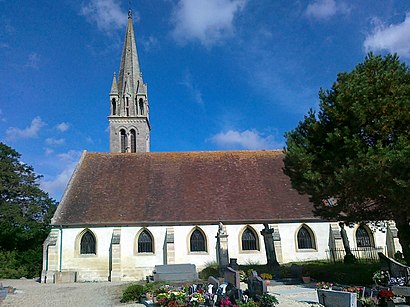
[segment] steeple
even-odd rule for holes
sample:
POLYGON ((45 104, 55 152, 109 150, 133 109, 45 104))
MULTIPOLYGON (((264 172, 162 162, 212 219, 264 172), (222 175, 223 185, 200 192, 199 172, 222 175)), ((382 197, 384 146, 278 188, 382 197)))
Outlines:
POLYGON ((110 94, 110 116, 108 117, 110 128, 110 152, 145 152, 149 151, 150 136, 149 111, 147 92, 147 86, 143 81, 140 69, 136 44, 131 10, 128 11, 128 22, 126 30, 119 71, 118 82, 115 73, 113 79, 110 94))

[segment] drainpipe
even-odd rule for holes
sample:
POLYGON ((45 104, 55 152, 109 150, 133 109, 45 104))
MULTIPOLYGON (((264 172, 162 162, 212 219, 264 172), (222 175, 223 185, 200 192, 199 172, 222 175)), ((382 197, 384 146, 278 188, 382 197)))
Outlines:
POLYGON ((60 254, 59 269, 60 273, 62 270, 62 246, 63 232, 62 225, 60 225, 60 254))

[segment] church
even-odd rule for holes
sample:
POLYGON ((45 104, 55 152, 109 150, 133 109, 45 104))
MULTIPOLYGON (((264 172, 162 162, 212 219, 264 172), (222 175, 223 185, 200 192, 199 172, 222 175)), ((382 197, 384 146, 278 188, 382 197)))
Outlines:
MULTIPOLYGON (((283 173, 283 155, 282 150, 193 152, 150 152, 150 114, 147 86, 142 79, 133 26, 132 11, 128 12, 128 20, 118 76, 114 75, 107 105, 109 127, 110 153, 83 152, 52 220, 52 229, 43 245, 43 259, 42 282, 81 281, 132 281, 144 279, 148 275, 152 275, 155 265, 170 264, 194 264, 199 272, 208 265, 217 262, 222 267, 227 265, 230 258, 235 258, 239 264, 265 264, 272 260, 281 263, 322 259, 328 259, 332 249, 343 249, 339 223, 322 220, 312 214, 313 206, 306 195, 301 195, 291 187, 290 179, 283 173)), ((394 223, 386 222, 384 227, 373 227, 369 225, 351 225, 345 228, 350 246, 364 253, 382 251, 391 256, 400 248, 394 223)))

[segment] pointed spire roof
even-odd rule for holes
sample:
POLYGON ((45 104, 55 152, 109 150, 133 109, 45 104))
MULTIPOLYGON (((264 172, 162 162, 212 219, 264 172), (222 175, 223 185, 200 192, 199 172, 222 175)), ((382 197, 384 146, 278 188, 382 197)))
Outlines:
POLYGON ((116 77, 116 73, 114 72, 112 84, 110 94, 118 94, 118 90, 116 77))
POLYGON ((126 88, 132 92, 135 92, 137 89, 137 84, 141 82, 142 84, 142 78, 139 64, 134 31, 133 27, 132 12, 133 11, 129 10, 128 15, 128 22, 126 31, 121 60, 119 73, 118 84, 118 88, 122 97, 126 88))

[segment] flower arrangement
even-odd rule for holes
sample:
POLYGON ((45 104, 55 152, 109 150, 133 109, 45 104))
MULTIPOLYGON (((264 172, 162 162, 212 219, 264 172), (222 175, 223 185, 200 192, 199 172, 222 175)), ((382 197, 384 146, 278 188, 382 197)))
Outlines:
POLYGON ((178 289, 168 285, 164 285, 158 289, 156 297, 157 299, 158 304, 163 307, 169 307, 186 306, 186 302, 187 298, 186 292, 182 288, 178 289))
POLYGON ((361 296, 362 296, 363 288, 357 287, 347 287, 349 288, 344 288, 343 291, 347 292, 356 293, 358 298, 361 296))
POLYGON ((230 300, 228 296, 226 296, 221 300, 220 305, 222 307, 237 307, 237 305, 234 305, 230 300))
POLYGON ((371 297, 361 297, 361 298, 357 300, 360 302, 362 306, 367 307, 375 306, 376 305, 376 301, 375 298, 371 297))
POLYGON ((373 280, 377 285, 381 285, 386 286, 388 282, 389 278, 389 276, 388 271, 381 270, 377 270, 379 271, 374 272, 373 276, 373 280))
POLYGON ((316 283, 316 288, 319 289, 332 289, 333 285, 332 283, 321 281, 323 282, 320 282, 316 283))
POLYGON ((391 300, 393 299, 391 298, 395 296, 393 292, 390 290, 383 289, 381 290, 380 290, 377 296, 378 299, 380 300, 384 300, 386 301, 391 300))
MULTIPOLYGON (((188 306, 197 307, 201 304, 205 303, 206 299, 206 298, 203 293, 203 291, 197 291, 199 292, 195 292, 188 296, 188 306)), ((203 289, 198 289, 201 290, 203 289)))
POLYGON ((269 273, 264 273, 260 274, 260 277, 265 280, 270 280, 272 279, 272 275, 269 273))

